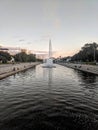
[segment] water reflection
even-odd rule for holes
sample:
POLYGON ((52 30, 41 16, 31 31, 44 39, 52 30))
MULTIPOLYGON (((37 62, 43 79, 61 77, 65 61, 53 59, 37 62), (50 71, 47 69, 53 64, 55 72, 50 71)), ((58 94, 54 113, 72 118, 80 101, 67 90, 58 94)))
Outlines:
POLYGON ((96 82, 96 75, 84 72, 81 72, 77 74, 80 75, 81 79, 84 83, 88 84, 96 82))
POLYGON ((43 68, 43 79, 48 80, 47 83, 48 81, 48 86, 51 86, 52 82, 53 69, 54 68, 43 68))
POLYGON ((5 79, 0 82, 0 86, 2 86, 0 97, 0 121, 2 121, 2 127, 0 127, 0 130, 20 130, 24 129, 37 130, 35 129, 42 130, 93 130, 97 130, 98 123, 98 77, 93 75, 72 70, 72 69, 64 67, 57 65, 57 67, 55 68, 43 68, 39 65, 35 68, 29 69, 28 71, 22 72, 18 74, 13 78, 13 76, 9 77, 5 79), (5 91, 5 94, 1 93, 5 91))
POLYGON ((52 80, 53 76, 53 68, 43 68, 43 79, 46 80, 47 84, 47 92, 48 104, 50 104, 51 106, 52 100, 52 87, 53 83, 52 85, 53 81, 52 83, 53 78, 52 80))
POLYGON ((98 83, 97 85, 98 80, 96 75, 90 73, 82 72, 79 71, 77 74, 78 75, 81 88, 81 89, 85 95, 86 96, 88 96, 87 99, 88 97, 91 98, 91 102, 93 100, 97 93, 96 92, 98 89, 98 83))

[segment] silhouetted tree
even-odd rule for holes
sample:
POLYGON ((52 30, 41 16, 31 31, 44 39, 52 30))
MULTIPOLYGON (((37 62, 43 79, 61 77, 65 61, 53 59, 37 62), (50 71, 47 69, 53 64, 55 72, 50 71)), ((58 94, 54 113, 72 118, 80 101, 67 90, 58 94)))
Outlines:
POLYGON ((0 51, 0 61, 2 61, 2 63, 8 63, 6 62, 11 60, 11 55, 7 52, 0 51))
POLYGON ((29 54, 27 60, 29 62, 35 62, 36 60, 35 54, 29 54))
POLYGON ((92 43, 88 43, 84 45, 78 53, 73 56, 72 56, 71 60, 74 61, 81 61, 86 62, 87 61, 91 62, 94 61, 95 58, 98 62, 98 49, 97 51, 98 44, 94 42, 92 43))
POLYGON ((32 62, 36 61, 36 58, 34 54, 30 54, 28 55, 24 52, 23 52, 16 54, 14 57, 16 62, 32 62))

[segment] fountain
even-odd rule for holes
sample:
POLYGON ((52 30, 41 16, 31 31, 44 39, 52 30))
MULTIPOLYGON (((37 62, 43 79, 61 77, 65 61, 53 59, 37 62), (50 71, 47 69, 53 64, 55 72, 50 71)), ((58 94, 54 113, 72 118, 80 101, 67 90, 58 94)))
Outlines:
POLYGON ((51 40, 49 40, 49 52, 48 57, 49 58, 45 59, 45 63, 43 65, 44 68, 51 68, 55 67, 53 63, 52 52, 51 40))

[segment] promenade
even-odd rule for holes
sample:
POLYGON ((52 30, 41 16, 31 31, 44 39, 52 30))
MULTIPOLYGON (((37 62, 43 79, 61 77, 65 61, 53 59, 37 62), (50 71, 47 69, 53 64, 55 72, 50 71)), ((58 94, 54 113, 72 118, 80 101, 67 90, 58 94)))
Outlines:
POLYGON ((98 65, 91 65, 81 64, 67 63, 58 63, 58 64, 68 67, 78 70, 82 71, 87 72, 98 75, 98 65))
POLYGON ((30 63, 24 63, 10 64, 1 64, 0 67, 0 79, 2 79, 11 75, 15 74, 19 72, 33 67, 39 64, 39 62, 32 62, 30 63))

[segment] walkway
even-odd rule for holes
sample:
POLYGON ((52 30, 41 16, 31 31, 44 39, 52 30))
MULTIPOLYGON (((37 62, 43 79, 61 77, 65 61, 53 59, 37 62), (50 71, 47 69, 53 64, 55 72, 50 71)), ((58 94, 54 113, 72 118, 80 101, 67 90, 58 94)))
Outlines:
POLYGON ((66 63, 58 63, 58 64, 69 67, 75 69, 80 70, 86 72, 87 72, 98 75, 98 66, 96 65, 88 65, 80 64, 66 63))
POLYGON ((12 75, 16 73, 27 69, 33 67, 38 64, 40 63, 38 62, 33 62, 31 63, 25 63, 11 64, 1 64, 0 67, 0 79, 2 79, 8 76, 12 75))

